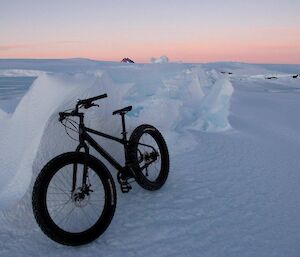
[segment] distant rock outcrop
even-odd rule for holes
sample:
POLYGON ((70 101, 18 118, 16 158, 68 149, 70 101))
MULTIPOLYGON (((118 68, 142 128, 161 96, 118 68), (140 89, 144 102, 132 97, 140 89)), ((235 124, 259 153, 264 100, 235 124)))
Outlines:
POLYGON ((121 62, 126 63, 136 63, 134 61, 127 57, 125 58, 123 58, 121 62))
POLYGON ((226 74, 230 75, 234 74, 231 72, 221 71, 222 74, 226 74))

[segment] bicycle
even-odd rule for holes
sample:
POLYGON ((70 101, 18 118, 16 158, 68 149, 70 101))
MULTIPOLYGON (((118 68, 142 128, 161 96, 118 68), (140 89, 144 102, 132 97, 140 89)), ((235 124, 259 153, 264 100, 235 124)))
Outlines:
POLYGON ((74 109, 59 113, 59 120, 65 127, 67 133, 68 124, 78 128, 79 144, 74 152, 68 152, 55 157, 46 164, 39 174, 33 187, 32 200, 33 212, 36 220, 42 231, 51 239, 61 244, 75 246, 89 243, 99 237, 107 229, 111 222, 116 208, 116 190, 114 181, 111 174, 102 161, 90 154, 89 147, 93 148, 111 164, 117 171, 117 179, 123 193, 128 193, 132 188, 130 180, 135 180, 143 189, 154 191, 162 187, 167 179, 169 171, 169 157, 167 145, 161 133, 153 126, 146 124, 141 125, 135 128, 128 141, 124 115, 131 110, 132 106, 114 111, 113 115, 120 114, 122 123, 122 137, 120 138, 86 127, 84 123, 84 112, 79 112, 81 108, 88 109, 95 106, 99 107, 94 101, 107 97, 107 93, 98 96, 78 101, 74 109), (124 167, 92 138, 90 134, 94 134, 118 142, 124 146, 125 162, 124 167), (74 121, 71 117, 79 118, 79 123, 74 121))

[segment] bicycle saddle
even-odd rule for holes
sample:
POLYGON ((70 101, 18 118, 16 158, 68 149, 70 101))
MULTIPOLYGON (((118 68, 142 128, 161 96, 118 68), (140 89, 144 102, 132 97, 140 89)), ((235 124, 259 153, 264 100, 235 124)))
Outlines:
POLYGON ((132 106, 128 106, 126 107, 125 107, 121 109, 117 110, 112 113, 112 115, 118 114, 123 115, 121 114, 126 114, 128 112, 132 110, 132 106))

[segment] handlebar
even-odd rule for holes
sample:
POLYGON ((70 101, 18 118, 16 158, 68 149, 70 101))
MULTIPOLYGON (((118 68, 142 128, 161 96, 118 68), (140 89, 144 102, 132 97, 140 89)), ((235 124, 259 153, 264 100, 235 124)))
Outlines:
POLYGON ((78 107, 80 105, 86 105, 86 104, 88 105, 92 103, 94 101, 99 100, 103 98, 106 98, 107 96, 107 94, 104 94, 97 96, 86 99, 80 100, 79 99, 77 103, 78 107))
POLYGON ((62 122, 66 117, 73 116, 78 116, 83 115, 78 112, 78 110, 81 106, 82 107, 86 109, 87 109, 94 106, 100 106, 98 105, 93 103, 93 101, 99 100, 107 97, 107 94, 103 94, 101 95, 85 99, 80 100, 80 98, 77 102, 75 109, 70 112, 59 112, 59 121, 62 122))

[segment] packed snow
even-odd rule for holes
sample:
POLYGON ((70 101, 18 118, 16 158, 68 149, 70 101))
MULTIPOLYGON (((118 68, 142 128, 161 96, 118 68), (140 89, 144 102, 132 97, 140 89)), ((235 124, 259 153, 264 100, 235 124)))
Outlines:
MULTIPOLYGON (((255 65, 235 63, 186 64, 172 63, 130 64, 92 61, 81 59, 65 60, 0 60, 0 77, 37 77, 12 112, 5 111, 5 102, 0 113, 0 168, 1 172, 0 191, 0 256, 97 256, 166 256, 299 256, 300 224, 300 175, 299 170, 300 118, 297 114, 300 106, 300 78, 293 78, 293 74, 300 73, 300 65, 255 65), (34 220, 31 208, 31 193, 34 180, 43 166, 52 158, 58 154, 75 149, 77 143, 66 135, 64 129, 58 121, 58 112, 74 107, 76 100, 107 93, 109 97, 99 101, 100 107, 86 110, 86 123, 89 127, 120 136, 120 118, 111 115, 112 111, 128 105, 133 105, 133 109, 126 117, 129 133, 139 124, 150 123, 161 130, 168 144, 171 156, 170 176, 165 186, 157 192, 148 192, 135 185, 130 194, 122 194, 118 187, 118 203, 116 213, 108 230, 96 241, 86 246, 74 248, 59 245, 44 236, 34 220), (265 78, 272 75, 278 78, 270 80, 265 78)), ((123 161, 122 150, 119 145, 99 138, 99 140, 119 161, 123 161)), ((106 163, 114 176, 116 171, 106 163)))

